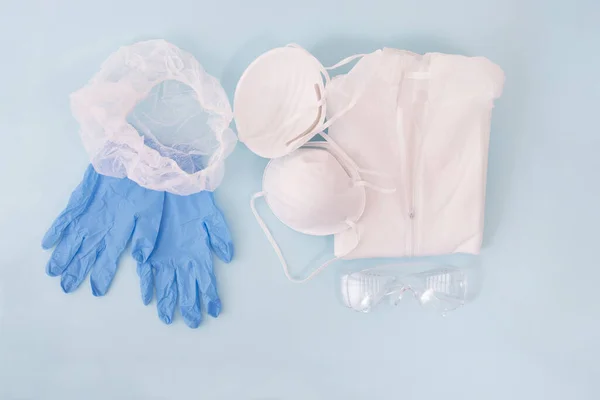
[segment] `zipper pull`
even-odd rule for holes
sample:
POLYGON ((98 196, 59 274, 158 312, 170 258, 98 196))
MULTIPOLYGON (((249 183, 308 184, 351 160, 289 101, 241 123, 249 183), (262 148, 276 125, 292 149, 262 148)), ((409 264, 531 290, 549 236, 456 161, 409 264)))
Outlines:
POLYGON ((414 209, 411 209, 409 213, 409 217, 410 219, 414 219, 415 213, 414 209))

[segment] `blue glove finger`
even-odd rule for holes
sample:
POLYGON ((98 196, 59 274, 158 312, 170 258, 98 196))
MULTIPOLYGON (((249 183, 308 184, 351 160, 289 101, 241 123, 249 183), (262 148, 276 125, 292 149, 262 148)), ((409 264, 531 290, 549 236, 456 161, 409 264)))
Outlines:
POLYGON ((125 248, 131 236, 134 225, 134 221, 117 220, 113 227, 109 230, 104 238, 105 248, 99 255, 90 276, 90 280, 93 296, 101 296, 105 295, 115 275, 119 259, 125 248))
POLYGON ((177 291, 175 273, 175 268, 170 263, 166 264, 153 264, 152 268, 157 298, 157 304, 158 316, 164 323, 169 324, 172 322, 174 312, 177 300, 177 291))
POLYGON ((151 265, 148 262, 143 264, 137 264, 137 272, 140 279, 140 285, 142 300, 144 305, 148 305, 151 301, 154 293, 154 283, 152 269, 151 265))
POLYGON ((42 248, 48 249, 54 246, 61 237, 68 226, 86 210, 92 198, 98 183, 98 175, 90 164, 86 171, 82 181, 73 192, 71 196, 68 204, 64 211, 58 216, 46 233, 42 241, 42 248))
POLYGON ((197 328, 202 320, 202 317, 196 282, 196 272, 197 266, 192 260, 176 267, 177 278, 176 276, 178 290, 180 311, 185 323, 191 328, 197 328))
POLYGON ((46 271, 49 276, 57 276, 63 273, 80 249, 84 238, 79 232, 72 232, 72 229, 68 229, 65 237, 58 244, 54 250, 47 264, 46 271))
POLYGON ((198 283, 200 292, 202 296, 202 300, 207 309, 207 313, 213 317, 217 318, 221 311, 221 301, 219 297, 216 285, 216 278, 213 272, 212 261, 210 257, 204 260, 197 265, 198 283))
POLYGON ((70 293, 79 287, 89 272, 89 271, 100 253, 104 250, 105 245, 103 239, 87 248, 85 243, 81 245, 81 250, 73 259, 61 276, 61 287, 65 293, 70 293))
POLYGON ((204 225, 209 237, 209 241, 212 249, 219 258, 224 262, 229 263, 233 256, 233 244, 230 232, 222 213, 215 207, 214 212, 208 215, 205 220, 204 225))
POLYGON ((137 217, 132 239, 132 257, 139 263, 145 263, 154 249, 157 240, 163 209, 165 193, 148 190, 145 194, 148 201, 148 205, 137 217))

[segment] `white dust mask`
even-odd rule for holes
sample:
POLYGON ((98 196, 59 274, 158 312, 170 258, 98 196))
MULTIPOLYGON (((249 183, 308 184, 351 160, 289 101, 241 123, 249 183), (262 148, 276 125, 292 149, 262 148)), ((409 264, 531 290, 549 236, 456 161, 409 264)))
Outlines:
POLYGON ((326 89, 330 80, 327 70, 336 68, 364 55, 360 54, 346 58, 332 67, 326 68, 309 52, 295 44, 273 49, 263 54, 253 61, 244 72, 237 85, 234 97, 234 114, 239 139, 252 151, 258 155, 267 158, 281 157, 297 149, 326 128, 355 105, 363 91, 352 92, 352 97, 347 97, 345 107, 326 121, 326 89))
POLYGON ((352 161, 336 150, 336 146, 328 142, 310 142, 292 153, 282 157, 271 160, 264 171, 263 180, 263 191, 253 195, 251 202, 252 211, 278 256, 288 279, 295 282, 305 282, 316 275, 329 264, 345 255, 340 255, 323 264, 304 279, 295 279, 290 275, 286 261, 273 236, 255 208, 256 198, 264 197, 271 210, 282 223, 299 232, 311 235, 322 236, 334 234, 349 230, 354 231, 357 246, 360 237, 355 225, 363 213, 366 201, 365 186, 384 192, 391 192, 395 189, 381 189, 362 180, 360 174, 368 171, 360 170, 352 161))

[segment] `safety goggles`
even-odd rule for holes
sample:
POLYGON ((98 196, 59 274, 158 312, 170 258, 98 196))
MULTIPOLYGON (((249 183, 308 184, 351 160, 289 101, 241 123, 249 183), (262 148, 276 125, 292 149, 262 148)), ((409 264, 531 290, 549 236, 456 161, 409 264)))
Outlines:
POLYGON ((436 266, 425 271, 413 273, 407 272, 407 265, 396 264, 375 267, 344 275, 341 281, 342 298, 346 306, 354 310, 367 313, 378 304, 386 301, 393 305, 397 305, 407 293, 412 295, 423 308, 439 313, 443 315, 460 307, 473 297, 474 293, 479 291, 480 281, 479 268, 467 267, 436 266))

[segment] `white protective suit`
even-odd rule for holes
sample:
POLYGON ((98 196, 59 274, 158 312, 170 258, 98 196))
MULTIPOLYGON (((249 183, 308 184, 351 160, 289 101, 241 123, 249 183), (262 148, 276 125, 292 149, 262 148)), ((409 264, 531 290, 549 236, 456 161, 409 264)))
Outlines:
MULTIPOLYGON (((373 68, 366 55, 348 74, 333 78, 328 88, 327 115, 335 115, 355 90, 364 90, 356 105, 329 127, 329 136, 362 168, 379 171, 389 176, 380 178, 382 187, 391 185, 398 189, 395 193, 367 192, 365 211, 357 223, 361 240, 346 258, 422 256, 461 252, 477 254, 481 248, 484 220, 485 188, 491 113, 494 99, 500 96, 504 80, 503 70, 485 58, 433 53, 422 55, 394 49, 384 49, 382 59, 365 90, 363 68, 373 68)), ((335 234, 335 255, 343 255, 356 244, 355 235, 347 231, 335 234)))

